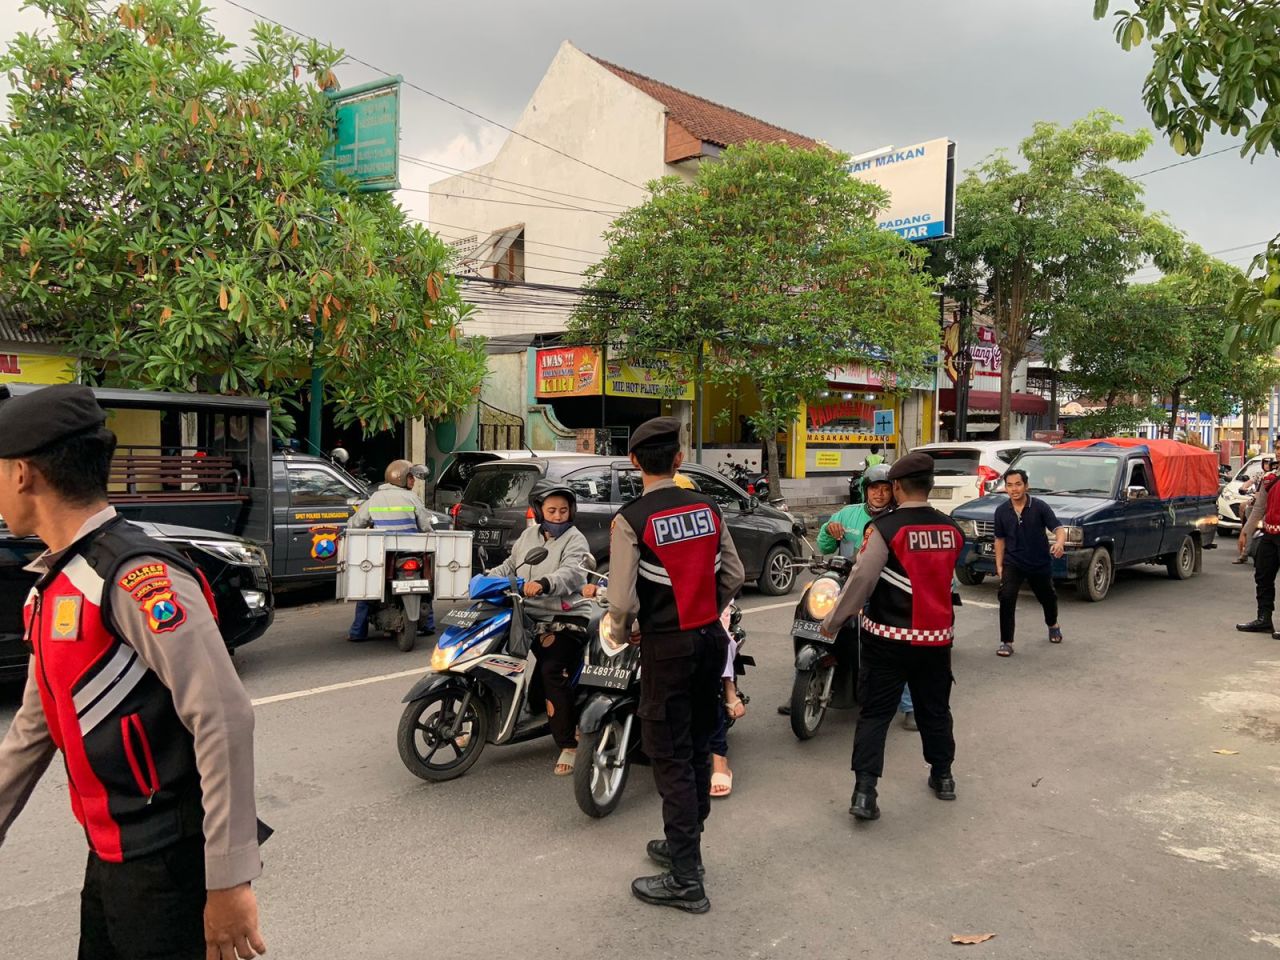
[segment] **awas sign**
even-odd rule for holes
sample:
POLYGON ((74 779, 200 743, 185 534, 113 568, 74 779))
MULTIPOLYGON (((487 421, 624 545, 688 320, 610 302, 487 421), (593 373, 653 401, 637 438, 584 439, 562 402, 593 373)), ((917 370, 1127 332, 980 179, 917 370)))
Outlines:
POLYGON ((890 194, 889 206, 880 216, 879 227, 897 232, 907 240, 920 241, 953 236, 955 180, 954 142, 942 138, 903 148, 892 148, 858 157, 847 167, 852 177, 878 184, 890 194))

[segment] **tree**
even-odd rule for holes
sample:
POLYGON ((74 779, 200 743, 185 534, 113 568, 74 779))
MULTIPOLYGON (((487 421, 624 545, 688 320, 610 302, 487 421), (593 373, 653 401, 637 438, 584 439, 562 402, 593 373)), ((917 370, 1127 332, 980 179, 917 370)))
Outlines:
POLYGON ((1010 437, 1012 377, 1034 337, 1052 334, 1060 317, 1079 316, 1078 303, 1092 300, 1101 292, 1120 288, 1126 276, 1152 255, 1162 262, 1182 247, 1175 231, 1143 209, 1140 186, 1110 165, 1139 159, 1151 143, 1149 132, 1129 133, 1115 129, 1120 117, 1098 110, 1066 128, 1040 121, 1019 148, 1026 165, 1020 168, 1001 152, 990 157, 969 173, 957 188, 957 234, 943 249, 951 285, 976 295, 984 312, 991 316, 1002 355, 1000 437, 1010 437))
MULTIPOLYGON (((1114 33, 1123 50, 1132 50, 1149 37, 1154 62, 1143 86, 1144 101, 1156 126, 1166 133, 1177 153, 1199 154, 1209 130, 1244 137, 1240 156, 1270 152, 1280 155, 1280 58, 1277 39, 1280 35, 1280 0, 1134 0, 1134 9, 1116 11, 1114 33)), ((1269 351, 1280 342, 1280 238, 1278 234, 1253 264, 1260 276, 1237 281, 1232 308, 1239 322, 1231 337, 1235 350, 1269 351)), ((1094 18, 1106 17, 1111 0, 1094 0, 1094 18)))
POLYGON ((1133 430, 1142 423, 1163 418, 1164 411, 1153 399, 1166 394, 1169 385, 1185 374, 1186 335, 1185 312, 1182 302, 1168 285, 1142 284, 1101 292, 1073 323, 1061 324, 1051 350, 1055 355, 1069 357, 1069 367, 1061 377, 1080 397, 1104 404, 1101 410, 1083 417, 1073 425, 1075 433, 1092 436, 1107 436, 1133 430))
POLYGON ((700 166, 691 184, 672 176, 653 183, 651 199, 622 215, 607 232, 610 253, 588 272, 589 296, 571 324, 578 338, 607 343, 610 354, 644 357, 667 352, 678 376, 732 384, 744 378, 755 386, 761 410, 751 419, 768 447, 768 471, 780 487, 776 433, 793 425, 798 403, 826 389, 828 369, 847 363, 865 363, 901 378, 920 373, 937 348, 939 333, 931 300, 932 280, 919 269, 923 253, 892 232, 877 229, 875 216, 888 199, 880 188, 850 178, 846 156, 824 149, 805 151, 778 144, 727 148, 718 161, 700 166))
POLYGON ((233 47, 209 25, 200 0, 153 0, 106 9, 91 0, 32 0, 52 21, 51 32, 17 36, 0 61, 12 82, 11 123, 0 134, 0 292, 61 331, 108 382, 158 389, 199 389, 268 396, 280 410, 283 399, 295 395, 312 362, 321 365, 338 422, 374 431, 414 417, 440 418, 468 403, 485 373, 481 348, 458 340, 458 322, 467 311, 449 272, 449 248, 406 216, 388 196, 353 192, 326 160, 333 136, 324 90, 335 87, 340 52, 259 23, 243 64, 227 59, 233 47))

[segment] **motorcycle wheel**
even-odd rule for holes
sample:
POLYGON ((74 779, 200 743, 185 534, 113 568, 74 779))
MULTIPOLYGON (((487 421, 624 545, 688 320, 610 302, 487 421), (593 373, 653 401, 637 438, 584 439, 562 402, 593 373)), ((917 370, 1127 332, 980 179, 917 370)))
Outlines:
POLYGON ((487 741, 488 713, 474 697, 468 706, 458 737, 453 740, 445 739, 440 732, 451 723, 461 705, 463 693, 457 689, 447 688, 435 691, 425 698, 408 703, 402 715, 397 732, 397 744, 402 761, 412 774, 424 780, 442 782, 462 776, 478 759, 487 741))
POLYGON ((594 818, 603 818, 613 811, 619 803, 627 781, 630 765, 626 744, 621 742, 625 719, 615 716, 594 732, 583 734, 580 738, 573 777, 575 798, 581 811, 594 818))
POLYGON ((394 633, 398 649, 403 652, 409 652, 413 650, 416 642, 418 624, 418 620, 410 620, 406 617, 401 617, 401 627, 394 633))
POLYGON ((794 735, 801 740, 811 739, 817 732, 826 714, 826 707, 820 702, 828 674, 835 667, 829 667, 821 670, 804 670, 796 671, 793 683, 790 704, 790 722, 794 735))

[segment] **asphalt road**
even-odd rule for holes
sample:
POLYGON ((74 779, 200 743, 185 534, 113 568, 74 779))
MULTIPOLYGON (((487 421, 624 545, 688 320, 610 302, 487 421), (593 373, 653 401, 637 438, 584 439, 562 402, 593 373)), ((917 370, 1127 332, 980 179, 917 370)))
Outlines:
MULTIPOLYGON (((463 779, 442 785, 421 784, 402 767, 393 742, 401 699, 429 651, 400 654, 389 643, 346 644, 348 611, 328 603, 283 610, 270 634, 236 657, 257 706, 259 812, 278 832, 263 850, 267 868, 257 887, 271 956, 366 958, 645 958, 936 957, 1041 958, 1268 957, 1280 950, 1280 640, 1236 634, 1231 623, 1251 615, 1251 568, 1230 566, 1226 549, 1208 554, 1202 576, 1176 584, 1155 568, 1124 574, 1102 605, 1063 598, 1064 645, 1048 645, 1031 595, 1022 597, 1024 631, 1013 659, 996 659, 994 588, 966 588, 955 656, 958 803, 939 803, 927 789, 917 734, 891 731, 879 822, 861 825, 848 817, 852 713, 832 713, 816 740, 798 744, 775 710, 791 683, 790 604, 750 594, 746 623, 758 668, 742 683, 754 702, 729 737, 736 778, 733 797, 717 802, 704 840, 712 913, 697 918, 641 904, 629 895, 629 880, 652 870, 642 851, 661 830, 658 800, 647 768, 637 768, 617 813, 593 822, 576 810, 568 780, 553 778, 550 741, 489 750, 463 779), (952 934, 996 934, 981 946, 952 946, 952 934)), ((0 853, 0 939, 8 954, 34 960, 74 955, 84 843, 67 807, 64 776, 58 767, 46 777, 0 853)), ((0 689, 0 727, 7 726, 18 695, 0 689)))

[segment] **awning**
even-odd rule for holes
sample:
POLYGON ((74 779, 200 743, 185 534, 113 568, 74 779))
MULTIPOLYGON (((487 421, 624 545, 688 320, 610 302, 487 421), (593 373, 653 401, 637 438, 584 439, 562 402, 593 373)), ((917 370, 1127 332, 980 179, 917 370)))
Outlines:
MULTIPOLYGON (((1048 412, 1048 401, 1039 395, 1022 392, 1015 392, 1010 396, 1013 413, 1033 416, 1042 415, 1048 412)), ((1000 393, 996 391, 970 390, 968 395, 970 412, 1000 412, 1000 393)), ((939 412, 956 412, 956 391, 953 387, 939 390, 939 412)))

